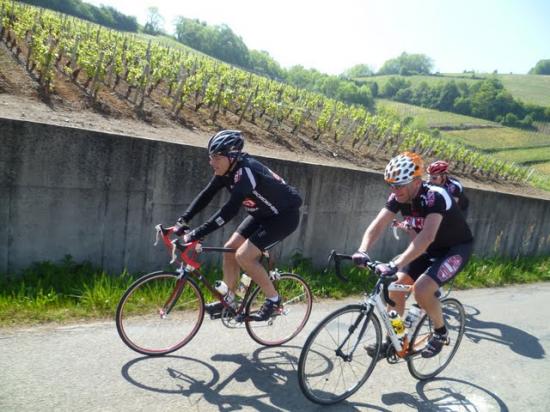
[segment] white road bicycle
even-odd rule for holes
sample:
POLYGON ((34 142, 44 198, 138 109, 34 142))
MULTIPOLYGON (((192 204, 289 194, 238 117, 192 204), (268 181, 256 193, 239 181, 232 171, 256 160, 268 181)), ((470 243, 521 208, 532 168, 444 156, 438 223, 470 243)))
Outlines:
MULTIPOLYGON (((387 292, 399 292, 410 294, 412 286, 393 283, 398 276, 379 277, 371 293, 365 292, 364 298, 359 304, 350 304, 336 310, 320 322, 308 337, 302 349, 298 366, 298 378, 301 389, 306 397, 313 402, 326 405, 337 403, 354 394, 367 380, 373 371, 380 356, 384 357, 391 364, 406 360, 410 374, 420 380, 426 380, 434 377, 447 367, 458 350, 465 329, 465 313, 462 305, 456 298, 440 297, 444 320, 450 337, 441 352, 432 358, 422 358, 421 353, 434 331, 433 323, 424 311, 420 309, 420 315, 413 320, 412 316, 404 322, 413 321, 400 339, 392 326, 385 305, 395 306, 387 292), (391 342, 385 354, 380 353, 384 337, 382 333, 381 323, 385 328, 391 342), (373 345, 376 349, 376 356, 370 356, 365 347, 373 345)), ((340 261, 351 260, 351 256, 339 254, 332 250, 328 262, 334 260, 337 274, 343 281, 348 279, 341 274, 340 261)), ((370 262, 367 266, 374 275, 377 262, 370 262)))

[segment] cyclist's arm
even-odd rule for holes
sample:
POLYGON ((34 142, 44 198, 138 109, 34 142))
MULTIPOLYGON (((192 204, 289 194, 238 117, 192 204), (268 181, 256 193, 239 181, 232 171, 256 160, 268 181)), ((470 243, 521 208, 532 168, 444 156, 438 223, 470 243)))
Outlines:
POLYGON ((443 215, 439 213, 430 213, 425 218, 422 230, 418 233, 414 239, 409 245, 405 251, 394 260, 395 265, 399 268, 401 268, 411 262, 427 250, 428 246, 433 242, 436 236, 443 218, 443 215))
POLYGON ((207 206, 210 202, 214 196, 223 186, 223 182, 221 178, 214 176, 207 185, 197 196, 192 202, 185 212, 182 214, 182 218, 188 223, 193 217, 207 206))
POLYGON ((372 245, 377 241, 381 234, 384 229, 392 222, 396 215, 395 213, 391 211, 384 207, 378 214, 368 227, 365 232, 363 236, 361 244, 358 250, 363 252, 367 252, 372 245))
POLYGON ((249 178, 247 177, 242 177, 232 190, 231 195, 228 201, 202 225, 190 232, 191 237, 193 240, 202 238, 224 225, 234 217, 239 211, 241 205, 247 195, 251 193, 254 187, 249 178))

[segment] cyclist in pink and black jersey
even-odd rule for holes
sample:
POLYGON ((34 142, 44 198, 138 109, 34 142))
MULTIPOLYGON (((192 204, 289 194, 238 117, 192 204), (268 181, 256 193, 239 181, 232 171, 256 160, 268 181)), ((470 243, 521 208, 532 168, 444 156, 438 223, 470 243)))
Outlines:
MULTIPOLYGON (((243 205, 249 215, 242 222, 226 243, 224 247, 236 249, 236 253, 224 253, 223 262, 224 280, 229 289, 226 300, 229 304, 233 301, 238 282, 239 268, 243 269, 261 288, 267 298, 260 311, 252 316, 256 321, 267 320, 280 305, 281 300, 259 259, 263 251, 293 233, 299 224, 299 210, 302 200, 296 189, 288 184, 280 177, 264 165, 243 152, 244 139, 240 131, 232 130, 223 130, 212 137, 208 144, 210 163, 215 175, 178 220, 176 234, 184 236, 184 243, 200 239, 224 225, 234 217, 243 205), (191 230, 188 223, 198 213, 205 208, 217 193, 225 187, 230 193, 230 199, 203 224, 191 230)), ((224 306, 218 301, 205 306, 206 310, 213 316, 220 314, 224 306)))
MULTIPOLYGON (((434 324, 435 330, 426 347, 422 352, 422 356, 428 358, 437 355, 442 349, 448 338, 440 303, 435 294, 441 286, 455 277, 468 261, 472 252, 473 237, 463 215, 453 197, 441 187, 430 185, 423 181, 423 161, 419 155, 406 151, 390 160, 385 170, 384 177, 391 189, 391 193, 384 207, 366 230, 358 250, 353 256, 354 263, 359 266, 365 266, 370 259, 367 252, 379 238, 387 226, 391 225, 399 212, 415 235, 404 252, 387 264, 379 264, 375 270, 382 276, 398 275, 397 283, 414 284, 414 296, 419 305, 427 312, 434 324)), ((396 304, 395 310, 403 316, 405 296, 401 293, 389 294, 396 304)), ((376 351, 375 347, 367 346, 367 351, 372 357, 376 351)), ((384 354, 391 343, 387 342, 380 353, 384 354)))
POLYGON ((430 184, 436 185, 442 187, 454 198, 462 212, 466 214, 470 202, 464 193, 464 189, 461 183, 457 178, 449 176, 448 171, 449 165, 446 161, 438 160, 429 165, 426 172, 429 174, 430 184))

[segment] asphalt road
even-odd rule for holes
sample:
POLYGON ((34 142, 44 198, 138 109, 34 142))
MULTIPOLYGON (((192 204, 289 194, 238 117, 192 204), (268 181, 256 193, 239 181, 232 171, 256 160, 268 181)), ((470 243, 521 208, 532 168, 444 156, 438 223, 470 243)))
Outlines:
POLYGON ((351 398, 334 407, 320 407, 309 402, 302 394, 297 383, 296 368, 301 347, 310 330, 327 314, 347 301, 356 302, 358 298, 341 301, 318 301, 305 331, 287 345, 275 348, 260 347, 247 336, 245 329, 225 329, 220 322, 206 319, 197 336, 185 347, 171 355, 159 358, 148 358, 131 351, 119 339, 113 322, 107 322, 59 327, 0 330, 0 411, 166 411, 174 410, 209 411, 256 410, 266 411, 361 410, 392 411, 550 411, 550 363, 547 358, 550 350, 550 283, 523 286, 452 293, 465 304, 467 315, 466 333, 459 351, 450 366, 436 379, 422 383, 410 376, 405 364, 390 365, 381 361, 363 388, 351 398))

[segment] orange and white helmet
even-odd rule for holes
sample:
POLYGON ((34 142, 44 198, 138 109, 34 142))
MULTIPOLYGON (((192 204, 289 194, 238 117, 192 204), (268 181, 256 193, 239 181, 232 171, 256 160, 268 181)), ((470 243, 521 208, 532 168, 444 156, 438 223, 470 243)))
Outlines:
POLYGON ((404 185, 409 183, 416 177, 422 177, 424 173, 424 166, 422 158, 417 154, 413 152, 404 152, 391 159, 385 169, 384 178, 387 183, 395 185, 404 185))

